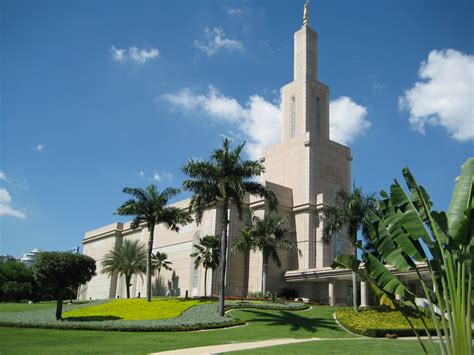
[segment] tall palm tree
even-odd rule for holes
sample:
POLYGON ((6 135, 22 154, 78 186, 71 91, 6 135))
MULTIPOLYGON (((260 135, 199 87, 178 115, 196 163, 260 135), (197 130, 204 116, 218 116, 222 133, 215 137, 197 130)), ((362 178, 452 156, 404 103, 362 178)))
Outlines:
MULTIPOLYGON (((356 245, 358 232, 361 231, 366 243, 370 245, 370 239, 367 228, 370 224, 366 217, 368 211, 377 212, 377 201, 374 194, 370 195, 364 194, 361 187, 353 187, 352 193, 342 189, 337 190, 335 194, 334 206, 328 206, 324 208, 324 214, 325 218, 322 239, 325 244, 329 244, 335 234, 343 232, 347 228, 349 240, 353 246, 355 255, 357 258, 357 249, 356 245)), ((357 298, 357 283, 356 274, 353 272, 353 308, 357 312, 358 301, 357 298)))
POLYGON ((146 269, 147 301, 151 301, 151 276, 152 272, 151 257, 153 245, 155 225, 162 224, 167 228, 174 231, 179 231, 179 226, 184 225, 192 221, 188 212, 175 207, 167 206, 169 199, 180 193, 180 189, 168 188, 164 189, 160 194, 155 185, 152 184, 144 189, 140 188, 124 188, 123 192, 135 197, 124 202, 115 212, 120 215, 135 216, 131 226, 133 228, 138 228, 141 223, 145 223, 149 232, 146 269))
POLYGON ((219 310, 220 316, 224 315, 225 278, 227 255, 228 226, 229 222, 228 215, 228 210, 231 205, 235 205, 241 220, 243 213, 243 199, 247 193, 267 199, 269 209, 276 209, 278 201, 275 194, 263 185, 253 179, 265 171, 261 161, 243 160, 241 156, 245 143, 238 145, 236 149, 232 149, 230 140, 224 139, 222 147, 213 151, 209 161, 202 161, 195 159, 190 159, 183 168, 183 172, 191 178, 183 182, 185 188, 193 193, 190 204, 190 210, 195 213, 197 223, 201 222, 205 210, 217 205, 221 210, 221 261, 219 310))
POLYGON ((124 240, 119 246, 108 252, 102 262, 102 273, 110 275, 111 277, 115 274, 123 275, 125 277, 127 298, 130 298, 130 285, 132 276, 135 274, 142 276, 145 272, 146 266, 146 250, 144 245, 137 240, 133 241, 128 240, 124 240))
POLYGON ((171 266, 172 262, 168 260, 168 256, 167 254, 163 252, 158 251, 154 254, 152 254, 152 262, 151 260, 153 270, 157 270, 157 277, 159 281, 160 275, 160 273, 162 269, 167 270, 172 270, 171 266))
POLYGON ((200 264, 204 267, 205 271, 204 280, 204 297, 208 296, 207 295, 207 273, 208 269, 215 270, 219 265, 220 254, 220 250, 219 245, 220 245, 219 238, 213 235, 207 235, 200 238, 198 244, 194 244, 194 247, 198 250, 190 255, 195 259, 195 269, 199 268, 200 264))
POLYGON ((247 252, 249 250, 260 251, 262 254, 262 264, 263 262, 261 289, 264 295, 266 291, 266 282, 268 267, 268 260, 271 258, 278 267, 281 267, 281 261, 277 250, 286 250, 292 252, 297 251, 297 244, 291 237, 290 230, 284 226, 286 218, 270 214, 266 214, 263 218, 254 216, 250 225, 244 228, 242 232, 243 236, 232 243, 232 250, 247 252))

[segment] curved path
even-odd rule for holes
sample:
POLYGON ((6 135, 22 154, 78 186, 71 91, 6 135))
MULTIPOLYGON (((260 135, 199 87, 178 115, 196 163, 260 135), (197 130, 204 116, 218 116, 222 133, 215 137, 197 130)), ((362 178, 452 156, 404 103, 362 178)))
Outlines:
POLYGON ((217 354, 241 350, 247 350, 281 345, 314 341, 337 340, 360 340, 365 338, 363 337, 357 337, 355 338, 306 338, 302 339, 290 338, 285 338, 251 342, 234 343, 210 346, 181 349, 155 353, 152 354, 169 355, 187 355, 191 354, 196 355, 206 355, 217 354))

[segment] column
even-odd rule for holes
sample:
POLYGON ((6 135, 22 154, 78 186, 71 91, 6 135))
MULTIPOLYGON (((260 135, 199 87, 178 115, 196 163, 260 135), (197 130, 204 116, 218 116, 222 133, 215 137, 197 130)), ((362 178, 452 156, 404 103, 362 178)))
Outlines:
POLYGON ((361 302, 360 306, 362 307, 366 307, 368 302, 367 297, 367 286, 366 282, 362 281, 360 282, 361 294, 361 302))
POLYGON ((328 283, 328 291, 329 305, 331 306, 335 306, 335 295, 334 280, 330 279, 328 283))

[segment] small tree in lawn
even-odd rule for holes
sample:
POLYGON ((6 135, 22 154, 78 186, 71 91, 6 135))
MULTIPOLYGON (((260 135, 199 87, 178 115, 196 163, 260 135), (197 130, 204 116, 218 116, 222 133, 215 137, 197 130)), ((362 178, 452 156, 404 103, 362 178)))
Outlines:
POLYGON ((219 238, 213 235, 207 235, 201 238, 200 238, 198 243, 193 246, 198 250, 190 255, 195 259, 195 270, 201 265, 205 268, 204 282, 204 297, 208 296, 207 295, 207 273, 208 269, 215 270, 219 266, 220 254, 220 243, 219 238))
POLYGON ((160 279, 160 273, 162 269, 167 270, 172 270, 171 266, 172 262, 168 260, 168 256, 166 253, 157 251, 155 254, 152 254, 152 269, 157 271, 157 276, 158 282, 160 279))
POLYGON ((138 188, 124 188, 123 192, 135 197, 126 201, 118 208, 116 213, 120 215, 135 216, 131 226, 133 228, 138 228, 141 223, 146 223, 149 234, 147 253, 146 276, 147 301, 151 302, 151 279, 152 269, 151 258, 153 246, 155 226, 159 224, 163 224, 167 228, 177 232, 180 225, 184 225, 193 221, 188 212, 172 206, 167 206, 169 199, 177 195, 180 189, 168 188, 159 193, 155 185, 153 184, 144 189, 138 188))
POLYGON ((264 296, 266 292, 266 280, 268 269, 268 262, 270 257, 278 267, 281 267, 281 261, 277 250, 286 250, 291 252, 298 251, 297 246, 295 241, 290 238, 290 230, 284 226, 286 218, 270 214, 265 214, 264 219, 254 216, 250 225, 244 228, 242 238, 234 240, 232 244, 232 250, 245 251, 249 250, 260 251, 262 254, 263 263, 261 289, 264 296))
POLYGON ((36 280, 43 288, 51 290, 56 297, 57 304, 56 309, 56 320, 62 320, 62 300, 69 288, 73 287, 75 289, 91 280, 92 277, 96 275, 96 263, 94 259, 88 256, 79 254, 74 254, 70 252, 40 252, 33 266, 33 273, 36 280))
POLYGON ((123 275, 125 278, 127 298, 130 298, 130 289, 131 279, 134 274, 140 275, 140 276, 144 274, 146 269, 146 250, 144 245, 137 240, 133 241, 128 240, 124 240, 120 245, 107 253, 101 264, 103 268, 102 273, 110 275, 112 277, 116 274, 123 275))

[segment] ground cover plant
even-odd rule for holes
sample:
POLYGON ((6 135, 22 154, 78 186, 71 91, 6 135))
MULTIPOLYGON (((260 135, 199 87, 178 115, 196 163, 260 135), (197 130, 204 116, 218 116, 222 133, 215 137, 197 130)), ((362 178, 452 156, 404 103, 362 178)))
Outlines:
POLYGON ((333 319, 334 308, 325 306, 313 306, 307 311, 289 311, 254 309, 238 309, 227 312, 228 315, 246 322, 244 326, 208 331, 188 332, 184 334, 180 332, 160 332, 156 333, 144 332, 136 333, 101 331, 38 329, 0 327, 0 354, 9 353, 13 350, 18 353, 50 353, 54 352, 59 353, 91 352, 96 353, 146 353, 234 342, 254 341, 283 338, 354 338, 354 335, 344 331, 333 319))
POLYGON ((158 299, 154 298, 151 302, 147 302, 146 299, 115 299, 108 302, 96 305, 74 309, 64 313, 64 319, 83 317, 92 317, 109 316, 124 320, 148 320, 173 318, 178 316, 191 307, 201 303, 201 300, 170 299, 158 299))
MULTIPOLYGON (((352 332, 358 334, 371 337, 384 337, 388 334, 396 334, 399 336, 416 336, 404 316, 398 311, 382 307, 376 308, 369 308, 363 309, 358 312, 354 312, 353 308, 341 308, 337 310, 336 315, 338 322, 347 329, 352 332)), ((414 314, 409 318, 413 325, 419 332, 423 330, 423 323, 419 317, 414 314)), ((433 335, 436 331, 432 322, 428 319, 427 325, 433 335)))

